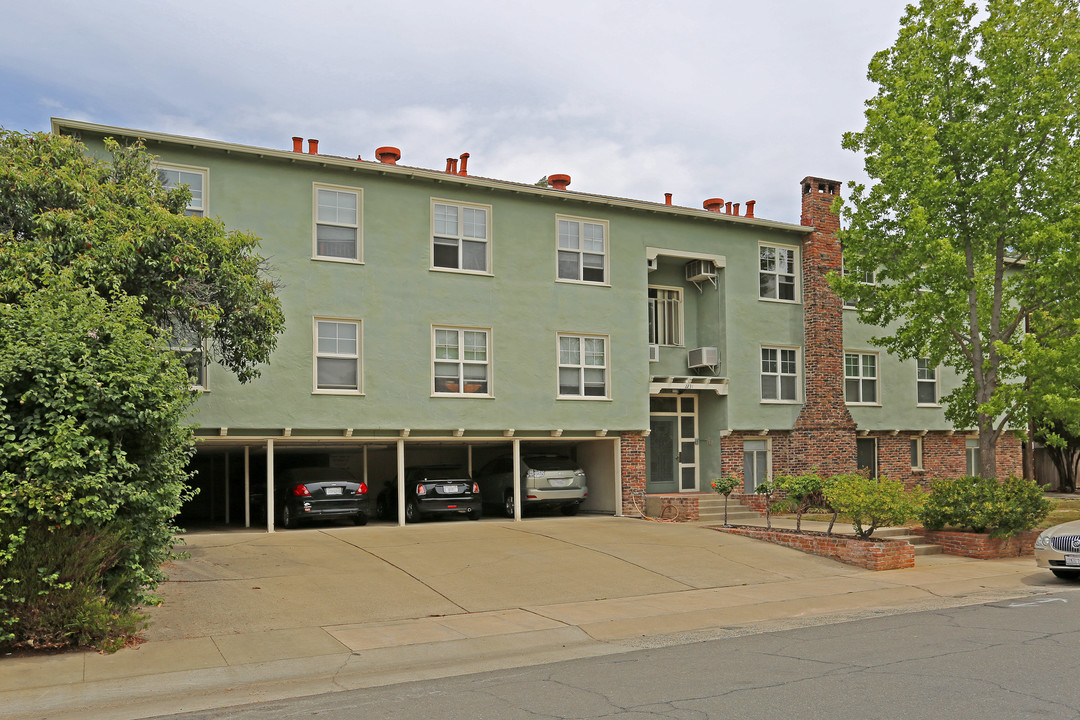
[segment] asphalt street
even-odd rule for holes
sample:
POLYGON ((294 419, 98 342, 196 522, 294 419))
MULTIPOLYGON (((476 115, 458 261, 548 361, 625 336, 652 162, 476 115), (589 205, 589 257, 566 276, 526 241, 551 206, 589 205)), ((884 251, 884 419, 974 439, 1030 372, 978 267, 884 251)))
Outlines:
POLYGON ((293 718, 410 720, 414 718, 518 720, 561 720, 569 718, 671 719, 808 719, 854 717, 913 720, 1062 719, 1080 717, 1080 688, 1075 681, 1080 660, 1080 587, 1041 596, 730 637, 529 667, 335 693, 167 717, 173 720, 293 718))

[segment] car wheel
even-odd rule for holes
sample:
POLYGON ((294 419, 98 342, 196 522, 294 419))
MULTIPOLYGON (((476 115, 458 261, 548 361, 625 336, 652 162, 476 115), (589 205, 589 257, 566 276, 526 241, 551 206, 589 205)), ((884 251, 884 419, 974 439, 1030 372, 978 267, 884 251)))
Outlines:
POLYGON ((561 508, 561 513, 566 516, 572 516, 577 514, 579 509, 579 504, 574 504, 572 505, 566 505, 561 508))
POLYGON ((419 511, 414 500, 410 500, 406 502, 405 511, 405 519, 407 523, 413 523, 419 521, 419 511))
POLYGON ((367 524, 368 518, 366 514, 361 512, 354 517, 354 521, 355 525, 359 526, 363 526, 367 524))
POLYGON ((376 499, 376 517, 382 520, 391 520, 388 508, 388 503, 385 495, 379 495, 376 499))
POLYGON ((507 518, 515 518, 515 511, 514 496, 512 492, 508 492, 505 496, 504 501, 504 513, 507 518))
POLYGON ((282 510, 282 524, 284 528, 291 529, 296 527, 297 521, 295 516, 286 503, 282 510))
POLYGON ((1067 570, 1051 569, 1052 573, 1059 578, 1073 580, 1080 578, 1080 571, 1074 570, 1067 570))
POLYGON ((477 508, 469 510, 466 515, 469 520, 478 520, 481 518, 482 512, 481 508, 477 507, 477 508))

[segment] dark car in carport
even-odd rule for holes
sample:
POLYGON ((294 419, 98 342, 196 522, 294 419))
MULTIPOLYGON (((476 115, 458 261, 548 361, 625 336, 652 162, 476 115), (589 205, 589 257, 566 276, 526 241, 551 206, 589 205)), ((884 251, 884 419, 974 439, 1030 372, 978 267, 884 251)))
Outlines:
MULTIPOLYGON (((464 467, 450 465, 408 467, 405 477, 405 522, 416 522, 429 516, 461 514, 472 520, 480 519, 482 512, 480 489, 464 467)), ((397 520, 397 481, 389 480, 379 494, 376 503, 376 512, 381 519, 397 520)))
POLYGON ((350 519, 357 525, 365 525, 372 510, 366 483, 359 480, 344 468, 318 467, 306 467, 286 470, 281 475, 281 480, 278 486, 279 506, 278 516, 283 527, 288 528, 296 527, 300 522, 313 519, 350 519))

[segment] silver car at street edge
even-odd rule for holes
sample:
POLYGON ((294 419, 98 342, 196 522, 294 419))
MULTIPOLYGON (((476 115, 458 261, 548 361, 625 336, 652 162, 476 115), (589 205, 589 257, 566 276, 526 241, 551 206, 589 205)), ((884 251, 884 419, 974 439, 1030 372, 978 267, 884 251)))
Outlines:
POLYGON ((1040 534, 1034 543, 1034 554, 1038 568, 1048 568, 1057 577, 1067 579, 1080 579, 1080 519, 1051 527, 1040 534))

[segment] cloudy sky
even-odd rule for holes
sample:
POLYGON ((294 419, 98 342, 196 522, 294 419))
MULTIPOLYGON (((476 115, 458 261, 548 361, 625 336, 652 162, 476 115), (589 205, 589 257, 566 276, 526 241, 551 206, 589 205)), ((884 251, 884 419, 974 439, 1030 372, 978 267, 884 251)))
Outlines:
POLYGON ((511 0, 283 1, 251 0, 36 0, 6 4, 0 26, 0 126, 16 130, 47 130, 51 116, 284 149, 293 135, 319 139, 321 152, 370 159, 378 145, 400 146, 403 164, 442 169, 446 158, 469 151, 472 174, 530 183, 555 172, 572 175, 572 190, 658 201, 672 191, 675 204, 696 207, 711 196, 739 202, 755 199, 758 217, 798 222, 798 181, 807 174, 843 180, 861 177, 861 158, 840 147, 842 132, 862 128, 863 101, 875 91, 865 78, 868 60, 895 39, 905 0, 735 0, 526 2, 511 0))

